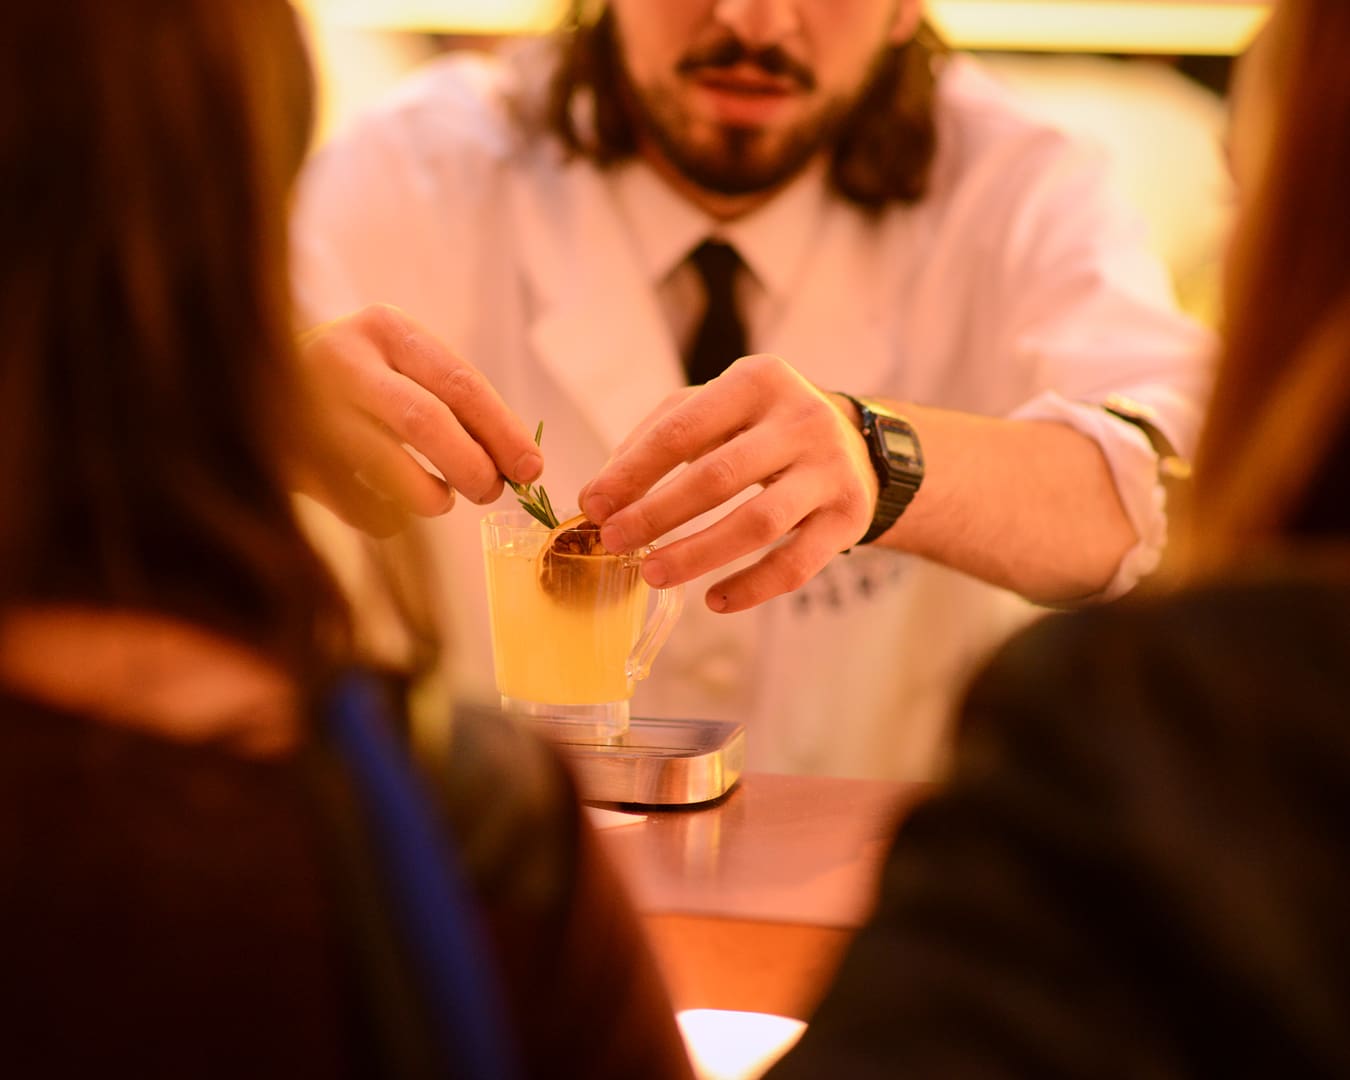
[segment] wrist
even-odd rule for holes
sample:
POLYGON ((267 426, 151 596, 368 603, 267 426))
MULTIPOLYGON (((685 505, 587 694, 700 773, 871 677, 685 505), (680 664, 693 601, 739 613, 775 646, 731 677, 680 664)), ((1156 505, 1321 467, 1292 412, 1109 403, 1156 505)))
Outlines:
POLYGON ((871 524, 859 543, 871 543, 887 532, 905 511, 918 491, 924 475, 924 459, 917 434, 907 418, 873 399, 857 398, 840 391, 839 396, 857 416, 859 429, 867 446, 869 457, 878 478, 878 493, 871 524))
POLYGON ((832 403, 851 424, 855 428, 861 433, 862 429, 862 417, 858 401, 851 395, 837 391, 828 391, 827 395, 832 403))

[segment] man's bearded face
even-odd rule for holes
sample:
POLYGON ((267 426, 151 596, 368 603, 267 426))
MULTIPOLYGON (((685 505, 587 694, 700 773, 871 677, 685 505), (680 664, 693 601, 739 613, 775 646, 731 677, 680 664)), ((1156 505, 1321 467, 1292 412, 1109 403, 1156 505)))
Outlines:
POLYGON ((613 5, 621 64, 640 140, 683 176, 705 190, 729 196, 769 190, 788 180, 831 144, 843 120, 865 90, 886 47, 896 7, 881 0, 802 0, 778 33, 766 33, 753 45, 746 42, 729 19, 725 23, 705 1, 691 14, 689 3, 618 0, 613 5))

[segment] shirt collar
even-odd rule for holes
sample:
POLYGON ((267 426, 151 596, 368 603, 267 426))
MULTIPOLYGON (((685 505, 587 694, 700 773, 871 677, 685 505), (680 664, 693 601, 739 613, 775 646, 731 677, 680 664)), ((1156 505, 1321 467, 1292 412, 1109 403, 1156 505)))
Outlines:
POLYGON ((773 295, 786 291, 794 280, 824 214, 827 193, 824 162, 810 167, 770 200, 741 219, 720 223, 680 196, 647 165, 636 158, 616 168, 611 175, 612 188, 630 228, 641 261, 652 283, 659 284, 707 237, 718 236, 733 244, 757 280, 773 295))
POLYGON ((635 244, 639 258, 651 282, 659 285, 714 228, 713 219, 684 199, 641 160, 635 158, 613 169, 610 174, 610 183, 635 244))
POLYGON ((734 246, 755 277, 771 295, 781 295, 791 287, 823 220, 827 193, 824 162, 807 169, 770 200, 744 217, 718 226, 716 232, 734 246))

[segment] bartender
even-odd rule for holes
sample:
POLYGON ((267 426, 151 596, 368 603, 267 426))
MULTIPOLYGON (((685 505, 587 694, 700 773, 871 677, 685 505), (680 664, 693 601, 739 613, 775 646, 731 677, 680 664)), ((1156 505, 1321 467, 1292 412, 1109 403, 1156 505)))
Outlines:
MULTIPOLYGON (((751 770, 922 779, 938 768, 953 696, 974 664, 1043 605, 1087 604, 1123 595, 1158 564, 1168 525, 1159 462, 1192 447, 1207 386, 1211 338, 1178 312, 1140 221, 1113 196, 1101 156, 1021 113, 974 60, 945 50, 911 0, 756 0, 660 4, 613 0, 549 38, 495 57, 450 55, 436 61, 312 160, 295 213, 298 301, 315 329, 305 340, 312 374, 380 422, 328 448, 352 472, 409 442, 455 487, 467 458, 519 480, 520 457, 496 458, 481 425, 483 400, 507 401, 528 431, 543 419, 547 485, 560 509, 574 494, 613 551, 660 541, 643 572, 653 585, 687 582, 699 591, 633 703, 634 715, 730 719, 746 724, 751 770)), ((392 479, 379 496, 426 515, 461 691, 494 701, 477 513, 449 512, 437 478, 392 479)), ((358 521, 372 482, 368 468, 340 510, 358 521)), ((471 500, 496 497, 496 482, 459 488, 471 500)))

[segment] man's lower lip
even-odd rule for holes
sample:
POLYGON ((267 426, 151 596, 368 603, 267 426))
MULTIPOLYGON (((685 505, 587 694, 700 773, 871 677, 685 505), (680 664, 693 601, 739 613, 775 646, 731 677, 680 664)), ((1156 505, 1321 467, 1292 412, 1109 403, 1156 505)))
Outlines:
POLYGON ((794 95, 787 92, 759 92, 706 83, 697 83, 694 87, 714 117, 721 122, 753 126, 769 122, 779 115, 790 104, 794 95))

